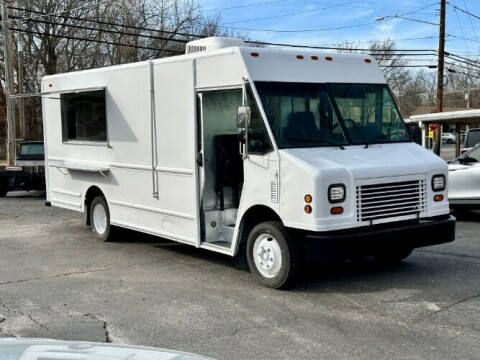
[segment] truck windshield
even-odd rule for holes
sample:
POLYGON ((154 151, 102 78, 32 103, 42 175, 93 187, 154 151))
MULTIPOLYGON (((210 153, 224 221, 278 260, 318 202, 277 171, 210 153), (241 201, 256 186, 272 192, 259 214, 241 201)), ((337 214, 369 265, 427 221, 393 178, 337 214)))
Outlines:
POLYGON ((21 144, 19 155, 44 155, 44 147, 43 143, 24 143, 26 144, 21 144))
POLYGON ((311 147, 398 142, 411 141, 399 112, 386 85, 358 84, 322 84, 300 83, 270 82, 256 82, 256 86, 266 114, 279 148, 311 147))

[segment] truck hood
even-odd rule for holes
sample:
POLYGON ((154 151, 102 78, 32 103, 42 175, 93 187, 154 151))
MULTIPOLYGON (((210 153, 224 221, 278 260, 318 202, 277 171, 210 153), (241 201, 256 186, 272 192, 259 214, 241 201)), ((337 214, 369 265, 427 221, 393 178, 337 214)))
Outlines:
POLYGON ((378 144, 370 145, 366 149, 364 145, 360 146, 346 146, 343 150, 338 147, 331 147, 309 148, 286 149, 280 150, 281 156, 289 157, 289 160, 299 163, 303 166, 309 168, 313 171, 333 171, 337 170, 350 172, 355 179, 361 179, 397 176, 411 174, 418 174, 436 171, 442 173, 446 173, 447 169, 447 163, 439 157, 415 143, 395 143, 393 144, 378 144))

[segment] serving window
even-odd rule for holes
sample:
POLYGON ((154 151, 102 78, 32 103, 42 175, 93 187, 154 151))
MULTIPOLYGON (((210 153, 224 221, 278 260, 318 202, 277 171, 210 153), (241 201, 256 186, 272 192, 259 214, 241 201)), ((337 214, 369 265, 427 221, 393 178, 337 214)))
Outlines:
POLYGON ((64 93, 60 95, 61 103, 62 123, 63 141, 65 142, 78 140, 82 141, 103 142, 107 142, 107 127, 106 106, 105 89, 100 90, 86 91, 71 93, 64 93))

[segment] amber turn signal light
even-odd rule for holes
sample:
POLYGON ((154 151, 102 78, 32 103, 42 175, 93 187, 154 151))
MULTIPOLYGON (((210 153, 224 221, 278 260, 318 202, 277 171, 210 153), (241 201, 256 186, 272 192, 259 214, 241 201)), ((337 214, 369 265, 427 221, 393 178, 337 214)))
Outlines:
POLYGON ((442 195, 435 195, 434 197, 434 201, 437 202, 439 202, 443 200, 444 198, 444 196, 442 195))
POLYGON ((310 214, 312 211, 312 207, 310 205, 306 205, 304 209, 307 214, 310 214))
POLYGON ((312 201, 312 196, 308 194, 306 195, 305 195, 304 199, 306 203, 311 203, 312 201))
POLYGON ((338 215, 343 213, 343 207, 332 207, 330 212, 331 212, 332 215, 338 215))

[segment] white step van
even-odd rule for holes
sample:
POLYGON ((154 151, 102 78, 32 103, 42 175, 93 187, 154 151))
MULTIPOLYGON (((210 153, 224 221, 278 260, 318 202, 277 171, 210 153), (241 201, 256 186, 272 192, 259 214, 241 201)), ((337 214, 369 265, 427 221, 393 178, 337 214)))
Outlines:
POLYGON ((372 255, 383 261, 398 261, 409 255, 413 248, 454 241, 455 219, 450 216, 447 195, 447 165, 443 160, 411 141, 392 95, 374 58, 356 54, 327 54, 315 51, 247 47, 240 39, 209 38, 190 42, 185 55, 137 63, 43 77, 42 92, 46 160, 47 204, 85 213, 87 223, 100 240, 109 240, 115 227, 128 228, 232 256, 245 256, 251 271, 260 282, 270 287, 281 288, 292 284, 305 258, 323 258, 341 254, 348 257, 372 255))

